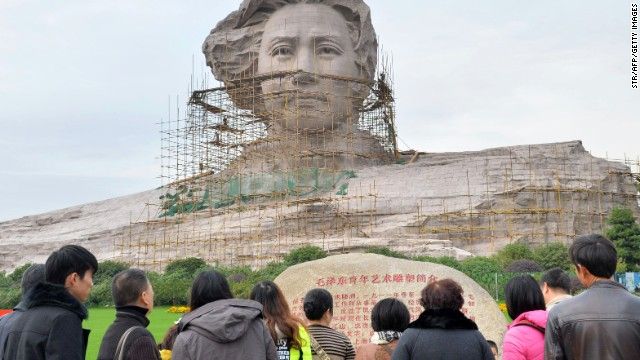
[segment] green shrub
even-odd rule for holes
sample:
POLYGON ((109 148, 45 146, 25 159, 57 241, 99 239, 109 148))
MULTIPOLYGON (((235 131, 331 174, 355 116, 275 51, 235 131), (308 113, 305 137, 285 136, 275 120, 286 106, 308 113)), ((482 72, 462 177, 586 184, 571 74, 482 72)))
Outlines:
POLYGON ((287 269, 288 265, 283 262, 271 262, 266 267, 261 269, 257 271, 257 276, 262 279, 274 280, 278 276, 287 269))
POLYGON ((155 302, 158 306, 181 305, 187 304, 191 285, 193 281, 193 277, 189 277, 182 271, 175 271, 171 273, 166 273, 153 282, 155 297, 155 302))
POLYGON ((11 283, 16 285, 19 287, 21 283, 22 276, 27 269, 33 264, 31 263, 26 263, 16 268, 12 273, 8 275, 8 279, 9 279, 11 283))
POLYGON ((455 258, 446 256, 440 257, 419 256, 414 258, 413 259, 413 260, 418 261, 435 263, 444 265, 455 269, 460 270, 461 266, 461 263, 457 260, 455 258))
POLYGON ((229 283, 231 290, 235 297, 240 298, 248 298, 253 285, 253 282, 256 275, 254 271, 249 266, 237 266, 233 267, 220 267, 213 269, 225 275, 229 283))
POLYGON ((556 267, 566 270, 570 270, 571 264, 567 246, 559 242, 539 246, 533 249, 533 260, 541 266, 545 271, 556 267))
POLYGON ((500 296, 503 292, 504 286, 503 282, 505 277, 501 267, 497 260, 491 258, 478 256, 466 259, 460 262, 460 270, 479 284, 493 296, 500 296))
POLYGON ((108 306, 113 305, 112 290, 110 281, 103 281, 92 288, 89 300, 87 301, 88 305, 99 306, 108 306))
POLYGON ((327 253, 322 249, 316 246, 307 245, 294 250, 284 257, 283 262, 290 266, 293 265, 306 262, 324 258, 327 257, 327 253))
POLYGON ((394 251, 386 247, 370 247, 365 250, 365 253, 372 253, 395 258, 408 259, 408 257, 400 252, 394 251))
POLYGON ((515 273, 531 273, 538 272, 542 271, 542 267, 539 264, 532 260, 524 259, 516 260, 507 266, 506 272, 515 273))
POLYGON ((519 260, 525 259, 529 260, 533 260, 533 253, 529 246, 525 244, 521 243, 513 243, 507 245, 498 252, 495 257, 503 270, 505 268, 514 261, 519 260))
POLYGON ((248 281, 243 281, 241 282, 234 282, 230 283, 230 287, 232 292, 236 298, 247 299, 249 298, 251 291, 255 285, 256 284, 248 281))
POLYGON ((0 289, 2 289, 8 287, 12 285, 12 283, 5 271, 1 271, 0 274, 0 289))
POLYGON ((172 261, 165 269, 165 274, 170 274, 179 273, 183 275, 192 279, 197 273, 208 267, 205 261, 199 258, 193 257, 172 261))
POLYGON ((616 269, 616 273, 623 273, 627 272, 628 268, 627 264, 622 260, 620 259, 618 259, 616 269))
POLYGON ((501 273, 502 269, 498 261, 492 258, 485 257, 479 256, 468 258, 460 262, 460 270, 477 281, 479 281, 475 279, 484 279, 482 278, 488 275, 491 276, 496 273, 501 273))
POLYGON ((162 274, 157 272, 151 271, 149 271, 145 273, 152 284, 154 283, 152 282, 159 280, 162 276, 162 274))
POLYGON ((0 309, 11 309, 19 303, 21 299, 21 292, 20 288, 11 287, 3 289, 0 293, 0 309))
POLYGON ((118 273, 129 268, 129 265, 123 262, 120 262, 108 260, 98 264, 98 271, 93 275, 94 284, 99 284, 105 282, 110 285, 114 276, 118 273))

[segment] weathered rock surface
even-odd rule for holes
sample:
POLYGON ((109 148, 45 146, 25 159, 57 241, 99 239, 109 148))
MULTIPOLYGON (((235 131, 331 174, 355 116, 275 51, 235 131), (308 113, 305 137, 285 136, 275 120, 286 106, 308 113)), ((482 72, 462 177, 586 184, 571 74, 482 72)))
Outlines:
POLYGON ((431 282, 446 278, 453 279, 461 285, 465 303, 462 310, 468 317, 475 321, 485 338, 501 343, 506 327, 506 320, 492 297, 479 285, 463 273, 443 265, 391 258, 374 254, 345 254, 292 266, 275 279, 291 305, 294 313, 304 319, 303 299, 307 291, 318 287, 327 289, 334 297, 334 317, 331 326, 345 333, 355 345, 368 343, 372 334, 371 323, 371 310, 377 301, 390 297, 400 299, 410 309, 411 320, 415 320, 423 310, 419 302, 421 290, 431 282))
POLYGON ((577 141, 563 143, 506 147, 473 152, 425 154, 411 164, 368 167, 356 172, 356 177, 344 180, 340 190, 300 197, 287 197, 253 203, 240 202, 224 208, 203 210, 196 213, 160 218, 160 197, 166 190, 159 189, 0 223, 0 269, 9 269, 28 261, 43 261, 49 252, 63 244, 75 243, 87 246, 102 259, 118 259, 149 267, 160 266, 168 260, 185 256, 197 256, 227 264, 263 265, 304 244, 314 244, 332 252, 355 251, 371 245, 385 246, 414 255, 421 254, 467 256, 466 250, 476 254, 490 254, 513 240, 534 243, 554 241, 569 242, 578 235, 601 231, 608 212, 615 206, 627 206, 639 215, 636 187, 626 165, 593 157, 577 141))

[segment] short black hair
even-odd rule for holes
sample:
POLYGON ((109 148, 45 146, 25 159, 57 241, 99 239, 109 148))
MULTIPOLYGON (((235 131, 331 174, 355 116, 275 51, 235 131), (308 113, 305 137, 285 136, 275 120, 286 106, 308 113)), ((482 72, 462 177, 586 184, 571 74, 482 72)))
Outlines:
POLYGON ((45 266, 45 277, 47 282, 51 283, 64 285, 67 276, 73 273, 77 273, 82 279, 87 271, 94 273, 98 270, 98 264, 97 260, 93 254, 83 247, 78 245, 65 245, 51 254, 46 261, 45 266))
POLYGON ((525 312, 536 310, 546 310, 543 294, 537 281, 530 275, 520 275, 511 279, 505 286, 505 292, 506 304, 508 313, 512 320, 514 320, 520 315, 525 312))
POLYGON ((377 332, 382 331, 393 331, 402 332, 406 330, 410 322, 410 314, 406 305, 399 300, 392 298, 385 298, 376 303, 372 310, 371 317, 371 323, 373 330, 377 332))
POLYGON ((141 294, 149 288, 150 282, 144 271, 136 268, 131 268, 122 271, 115 275, 112 282, 112 294, 115 306, 122 306, 134 304, 139 298, 141 294))
POLYGON ((25 270, 22 276, 21 283, 21 290, 23 295, 33 288, 39 283, 45 282, 45 264, 34 264, 25 270))
POLYGON ((233 298, 227 279, 219 272, 212 270, 208 270, 202 272, 197 275, 191 287, 190 302, 190 307, 192 311, 206 304, 219 300, 229 299, 233 298))
POLYGON ((571 280, 569 276, 565 271, 561 269, 556 267, 549 270, 544 273, 541 278, 540 283, 542 284, 546 283, 549 288, 556 289, 560 289, 569 295, 571 292, 571 280))
POLYGON ((569 252, 571 260, 574 265, 580 265, 584 267, 593 275, 597 277, 606 278, 612 277, 615 272, 617 264, 617 252, 613 243, 602 235, 594 234, 582 236, 577 238, 569 248, 569 252))
POLYGON ((333 314, 333 299, 331 293, 325 289, 320 288, 316 288, 311 290, 305 295, 303 303, 303 307, 305 315, 309 320, 320 320, 328 309, 333 314))

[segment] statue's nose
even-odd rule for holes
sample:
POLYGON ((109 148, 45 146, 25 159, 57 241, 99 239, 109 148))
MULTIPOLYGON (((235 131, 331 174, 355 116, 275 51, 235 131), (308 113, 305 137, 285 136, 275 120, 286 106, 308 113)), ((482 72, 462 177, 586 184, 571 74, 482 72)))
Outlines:
POLYGON ((312 73, 314 73, 316 65, 315 52, 306 48, 302 48, 298 51, 297 58, 297 70, 312 73))
POLYGON ((293 76, 293 80, 292 80, 295 85, 300 85, 311 84, 316 82, 315 76, 313 75, 316 71, 315 66, 316 66, 315 57, 314 59, 315 53, 309 49, 303 48, 298 52, 297 61, 297 73, 293 76))

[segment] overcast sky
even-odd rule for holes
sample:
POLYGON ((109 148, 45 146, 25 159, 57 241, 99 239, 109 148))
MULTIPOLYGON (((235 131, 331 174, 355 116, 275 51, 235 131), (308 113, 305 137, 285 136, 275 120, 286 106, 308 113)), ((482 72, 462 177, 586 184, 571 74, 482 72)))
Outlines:
MULTIPOLYGON (((167 116, 170 97, 185 102, 193 63, 198 74, 205 72, 201 44, 212 27, 240 4, 240 0, 177 1, 159 0, 68 0, 60 1, 0 0, 0 221, 150 189, 160 185, 160 146, 159 121, 167 116)), ((385 50, 393 55, 397 104, 397 124, 401 147, 430 151, 463 151, 509 145, 554 142, 580 139, 594 155, 616 158, 640 156, 640 90, 630 88, 630 4, 629 0, 455 1, 369 0, 375 27, 385 50)))

